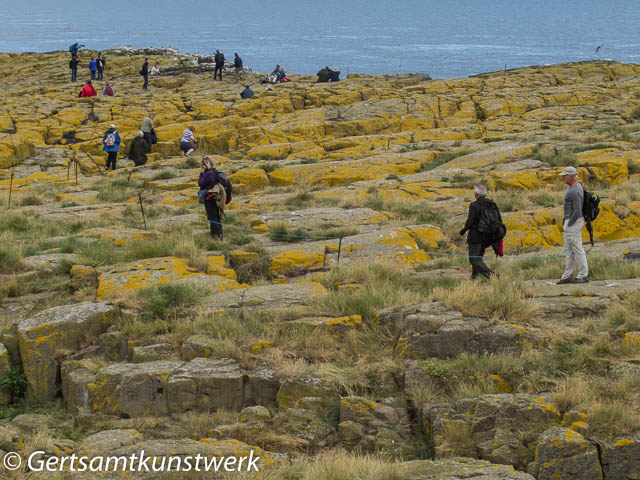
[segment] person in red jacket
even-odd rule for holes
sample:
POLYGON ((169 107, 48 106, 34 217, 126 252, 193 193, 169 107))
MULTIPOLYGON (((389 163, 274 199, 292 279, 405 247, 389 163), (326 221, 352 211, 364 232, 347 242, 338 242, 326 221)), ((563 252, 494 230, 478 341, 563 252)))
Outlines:
POLYGON ((91 82, 91 80, 88 80, 86 84, 82 89, 79 96, 82 97, 89 97, 96 96, 96 92, 91 82))

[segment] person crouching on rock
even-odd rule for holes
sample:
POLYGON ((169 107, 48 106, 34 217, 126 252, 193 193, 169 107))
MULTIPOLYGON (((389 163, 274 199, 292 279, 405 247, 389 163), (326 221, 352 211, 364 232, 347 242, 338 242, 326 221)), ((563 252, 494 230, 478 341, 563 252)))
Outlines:
POLYGON ((116 169, 117 154, 119 150, 119 146, 121 139, 119 135, 116 131, 116 126, 113 124, 111 124, 109 129, 105 133, 103 139, 103 151, 108 153, 107 161, 105 170, 108 170, 110 165, 112 166, 112 170, 116 169))
POLYGON ((133 161, 135 166, 139 166, 143 165, 147 163, 147 142, 145 141, 143 131, 139 131, 136 136, 131 142, 128 154, 129 159, 133 161))
POLYGON ((204 196, 204 203, 205 209, 210 226, 210 234, 213 239, 217 238, 222 242, 223 234, 221 219, 226 199, 226 193, 224 187, 219 183, 217 174, 212 161, 209 157, 203 157, 200 172, 198 183, 200 190, 199 195, 204 196))
POLYGON ((191 126, 183 131, 182 137, 180 141, 180 148, 184 154, 185 157, 189 157, 191 153, 195 151, 195 144, 197 141, 194 135, 195 127, 191 126))

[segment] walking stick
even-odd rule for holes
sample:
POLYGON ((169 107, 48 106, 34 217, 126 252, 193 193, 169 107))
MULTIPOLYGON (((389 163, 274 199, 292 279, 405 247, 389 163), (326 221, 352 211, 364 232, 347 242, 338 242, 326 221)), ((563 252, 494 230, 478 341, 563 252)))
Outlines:
POLYGON ((8 207, 6 208, 10 209, 11 200, 12 192, 12 187, 14 176, 14 172, 12 172, 11 175, 10 182, 10 186, 8 202, 8 207))
POLYGON ((140 206, 144 224, 145 231, 147 229, 146 220, 144 212, 142 200, 140 191, 139 194, 138 192, 140 206))
POLYGON ((340 257, 341 251, 341 246, 343 238, 343 236, 340 236, 339 239, 339 246, 337 260, 337 265, 339 266, 340 257))

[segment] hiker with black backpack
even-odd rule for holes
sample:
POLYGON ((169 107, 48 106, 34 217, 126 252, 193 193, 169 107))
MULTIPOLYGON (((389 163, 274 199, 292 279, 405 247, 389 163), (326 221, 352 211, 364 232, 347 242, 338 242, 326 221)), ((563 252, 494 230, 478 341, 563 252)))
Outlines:
POLYGON ((476 279, 479 275, 488 278, 495 273, 484 263, 483 258, 486 248, 492 246, 497 256, 502 256, 502 241, 506 233, 506 228, 503 223, 498 207, 494 202, 486 197, 487 191, 485 185, 475 185, 474 190, 475 201, 470 204, 468 216, 464 226, 459 233, 463 237, 468 230, 467 240, 469 256, 469 262, 472 267, 472 279, 476 279))
POLYGON ((108 153, 105 170, 108 171, 110 166, 112 166, 112 170, 116 170, 116 165, 117 155, 119 150, 119 146, 121 139, 119 135, 116 131, 116 125, 111 124, 109 129, 105 133, 103 137, 103 151, 108 153))
POLYGON ((564 216, 563 220, 564 240, 565 268, 561 278, 556 284, 563 284, 588 283, 588 267, 586 255, 582 243, 582 230, 585 224, 585 219, 583 214, 583 210, 585 193, 583 187, 577 180, 578 173, 575 167, 569 166, 563 169, 561 173, 563 183, 568 186, 564 199, 564 216), (572 278, 573 272, 577 264, 578 272, 576 278, 572 278))

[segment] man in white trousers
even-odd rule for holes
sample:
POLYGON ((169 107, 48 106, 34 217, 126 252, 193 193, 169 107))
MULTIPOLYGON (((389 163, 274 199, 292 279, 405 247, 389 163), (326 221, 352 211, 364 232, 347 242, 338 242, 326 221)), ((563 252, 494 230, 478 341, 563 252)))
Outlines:
POLYGON ((566 166, 560 174, 564 183, 568 186, 564 200, 564 218, 563 222, 564 238, 565 269, 561 278, 556 284, 565 284, 588 283, 588 266, 585 252, 582 245, 582 230, 585 222, 583 216, 582 209, 584 198, 584 191, 582 186, 577 180, 577 169, 571 166, 566 166), (571 278, 576 265, 578 266, 578 272, 576 278, 571 278))

